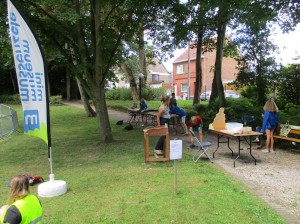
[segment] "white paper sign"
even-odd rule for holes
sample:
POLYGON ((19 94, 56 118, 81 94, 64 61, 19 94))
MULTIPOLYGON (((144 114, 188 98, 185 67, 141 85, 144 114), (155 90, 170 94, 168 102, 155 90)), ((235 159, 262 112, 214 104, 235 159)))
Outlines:
POLYGON ((182 140, 171 140, 170 143, 170 160, 182 159, 182 140))

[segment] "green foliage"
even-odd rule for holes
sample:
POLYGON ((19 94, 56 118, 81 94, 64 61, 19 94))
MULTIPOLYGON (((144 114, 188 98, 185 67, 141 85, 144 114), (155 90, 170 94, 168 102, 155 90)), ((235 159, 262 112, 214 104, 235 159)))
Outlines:
MULTIPOLYGON (((250 100, 246 98, 242 97, 241 98, 235 99, 230 98, 226 98, 226 106, 225 108, 226 122, 237 122, 242 123, 242 117, 246 115, 253 116, 255 117, 255 120, 253 126, 261 125, 262 120, 261 119, 261 112, 263 111, 262 107, 258 106, 254 106, 250 100)), ((219 100, 217 97, 217 99, 208 105, 197 105, 195 106, 197 113, 201 116, 203 120, 204 128, 208 128, 209 124, 212 123, 215 116, 219 111, 219 100)))
POLYGON ((288 120, 290 124, 295 125, 300 125, 300 115, 299 117, 300 111, 300 105, 296 105, 291 103, 287 103, 284 108, 282 108, 284 109, 279 111, 279 117, 280 123, 285 124, 288 120))
POLYGON ((142 98, 145 98, 147 100, 161 100, 162 96, 165 96, 166 94, 167 89, 165 88, 152 88, 146 87, 148 88, 143 88, 142 91, 142 98))
POLYGON ((9 95, 3 94, 5 95, 0 95, 0 103, 7 104, 19 104, 21 103, 20 99, 19 94, 9 95))
MULTIPOLYGON (((129 88, 115 88, 117 89, 108 90, 106 93, 106 99, 109 100, 132 100, 132 96, 131 91, 129 88)), ((146 100, 160 100, 162 96, 164 96, 166 92, 166 89, 164 88, 143 88, 142 91, 142 98, 144 98, 146 100)))
POLYGON ((60 95, 56 96, 51 96, 49 99, 49 104, 54 105, 62 105, 62 96, 60 95))
POLYGON ((280 85, 278 85, 278 92, 279 100, 283 103, 289 102, 295 104, 300 105, 300 65, 294 65, 286 67, 285 67, 280 70, 279 78, 280 80, 280 85))
POLYGON ((132 97, 130 89, 124 88, 116 88, 118 89, 114 89, 106 91, 106 99, 109 100, 132 100, 132 97))
MULTIPOLYGON (((144 163, 144 139, 142 130, 136 127, 130 132, 124 130, 124 126, 114 125, 116 121, 112 119, 111 125, 115 140, 112 144, 99 143, 96 118, 87 118, 82 109, 65 106, 51 108, 53 166, 56 179, 67 181, 68 189, 67 193, 59 197, 47 198, 40 198, 43 208, 43 223, 51 224, 80 223, 129 223, 133 224, 144 223, 207 223, 272 223, 281 224, 286 223, 272 209, 250 192, 245 185, 233 179, 209 161, 193 162, 190 155, 184 152, 182 160, 178 161, 178 195, 173 195, 174 181, 173 163, 170 162, 171 167, 167 167, 164 162, 151 163, 151 169, 147 169, 144 163)), ((15 174, 30 173, 41 175, 47 180, 49 173, 49 163, 47 157, 47 147, 42 140, 17 132, 9 138, 0 142, 0 174, 1 180, 4 184, 15 174)), ((3 203, 7 200, 9 188, 3 185, 0 189, 0 199, 3 203)), ((30 186, 30 193, 37 194, 37 186, 30 186)), ((21 107, 17 105, 16 109, 21 112, 21 107)), ((17 112, 21 121, 22 113, 17 112)))
MULTIPOLYGON (((21 104, 20 98, 18 93, 14 95, 0 95, 0 103, 7 104, 21 104)), ((49 103, 53 105, 61 105, 62 103, 62 96, 60 95, 56 96, 51 96, 49 99, 49 103)))
POLYGON ((253 104, 257 104, 259 102, 258 99, 259 98, 258 95, 257 87, 253 85, 250 85, 246 86, 247 87, 241 89, 240 92, 243 97, 249 99, 253 104))

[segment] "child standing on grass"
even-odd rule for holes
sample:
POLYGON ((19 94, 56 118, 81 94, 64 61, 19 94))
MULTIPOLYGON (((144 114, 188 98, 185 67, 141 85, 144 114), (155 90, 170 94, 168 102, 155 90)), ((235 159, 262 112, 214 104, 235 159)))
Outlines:
POLYGON ((170 111, 170 114, 175 114, 179 116, 180 120, 180 124, 182 128, 183 132, 182 134, 188 135, 188 131, 187 126, 185 123, 186 119, 186 113, 182 108, 178 107, 176 101, 173 105, 173 107, 170 111))
MULTIPOLYGON (((192 116, 190 120, 189 127, 190 125, 190 130, 194 132, 198 132, 199 140, 201 143, 203 140, 202 133, 202 129, 203 125, 201 117, 198 115, 194 116, 192 116)), ((191 143, 190 147, 192 148, 195 147, 194 142, 193 136, 190 133, 190 139, 191 143)))

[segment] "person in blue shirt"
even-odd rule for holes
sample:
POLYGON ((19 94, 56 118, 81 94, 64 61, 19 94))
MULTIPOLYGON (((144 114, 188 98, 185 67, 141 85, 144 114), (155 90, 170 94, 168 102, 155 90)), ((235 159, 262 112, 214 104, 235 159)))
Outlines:
POLYGON ((137 102, 136 104, 134 101, 133 106, 131 106, 131 109, 136 109, 137 107, 137 102))
POLYGON ((171 109, 169 113, 171 114, 175 114, 179 116, 180 120, 180 124, 183 130, 183 134, 187 135, 189 134, 186 123, 185 124, 186 118, 186 113, 182 108, 178 107, 176 102, 174 103, 173 104, 173 108, 171 109))
POLYGON ((147 110, 147 105, 144 98, 142 98, 141 101, 140 105, 140 109, 139 111, 141 115, 142 119, 142 126, 146 125, 145 124, 145 120, 146 116, 145 110, 147 110))
POLYGON ((141 112, 146 109, 147 109, 147 105, 145 101, 146 100, 142 98, 141 101, 140 106, 140 110, 141 112))
POLYGON ((278 108, 274 101, 271 99, 269 99, 264 106, 264 115, 261 133, 266 133, 267 138, 266 141, 266 149, 262 150, 262 152, 269 152, 273 153, 274 141, 273 137, 274 133, 274 131, 278 126, 279 121, 278 118, 278 108))
POLYGON ((129 108, 131 109, 133 109, 129 111, 129 114, 131 117, 129 121, 129 123, 132 119, 135 120, 136 118, 137 113, 138 112, 132 110, 136 109, 137 109, 137 103, 135 102, 132 104, 134 105, 129 108))

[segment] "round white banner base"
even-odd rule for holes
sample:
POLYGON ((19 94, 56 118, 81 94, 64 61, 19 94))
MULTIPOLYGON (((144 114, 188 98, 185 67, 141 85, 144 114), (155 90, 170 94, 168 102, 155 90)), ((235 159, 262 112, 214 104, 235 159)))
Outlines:
POLYGON ((38 195, 41 197, 53 197, 61 195, 67 192, 67 185, 65 181, 59 180, 54 180, 54 174, 50 174, 50 181, 39 184, 38 189, 38 195))

